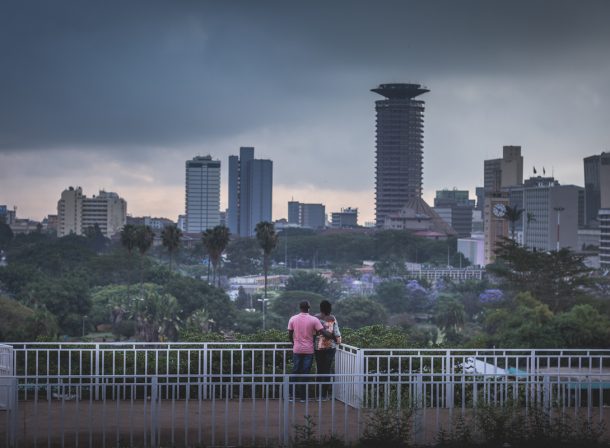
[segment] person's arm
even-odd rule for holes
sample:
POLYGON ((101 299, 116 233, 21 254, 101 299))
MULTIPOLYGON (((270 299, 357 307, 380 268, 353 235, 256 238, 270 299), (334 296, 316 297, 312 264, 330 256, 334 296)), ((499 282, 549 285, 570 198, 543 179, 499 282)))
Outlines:
POLYGON ((288 333, 288 337, 291 343, 294 345, 294 332, 293 319, 291 318, 288 323, 288 328, 287 326, 288 333))
POLYGON ((341 344, 341 335, 338 323, 338 322, 335 318, 335 322, 333 328, 333 333, 335 337, 335 340, 336 344, 341 344))

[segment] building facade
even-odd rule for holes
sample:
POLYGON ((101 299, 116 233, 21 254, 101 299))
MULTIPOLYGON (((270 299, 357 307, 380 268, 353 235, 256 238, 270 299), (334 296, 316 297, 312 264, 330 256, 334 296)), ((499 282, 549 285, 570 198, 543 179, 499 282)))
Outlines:
POLYGON ((583 188, 572 185, 561 185, 552 178, 538 178, 529 179, 523 187, 523 215, 525 222, 523 226, 524 238, 524 243, 527 248, 534 250, 551 251, 563 248, 578 249, 579 192, 583 188))
POLYGON ((601 155, 596 155, 584 158, 583 163, 585 175, 585 207, 584 226, 597 226, 597 213, 601 207, 602 183, 610 183, 608 170, 603 168, 609 164, 610 153, 603 152, 601 155))
POLYGON ((57 205, 57 234, 59 238, 70 234, 83 235, 87 228, 98 226, 102 233, 109 238, 119 232, 126 223, 127 215, 127 202, 116 193, 101 190, 98 195, 87 198, 80 187, 70 187, 63 191, 57 205))
POLYGON ((185 167, 186 175, 185 188, 186 192, 185 197, 185 231, 188 233, 201 233, 220 224, 220 176, 221 162, 218 160, 214 160, 209 156, 196 156, 191 160, 186 161, 185 167))
POLYGON ((301 227, 313 229, 322 229, 326 227, 326 221, 325 204, 314 204, 302 203, 295 201, 288 201, 288 224, 293 224, 301 227))
POLYGON ((358 209, 349 207, 347 208, 342 208, 340 212, 333 212, 331 215, 331 228, 353 228, 358 226, 358 209))
POLYGON ((398 212, 410 199, 420 199, 422 192, 424 117, 425 102, 414 98, 430 91, 418 84, 399 84, 382 84, 371 90, 386 98, 375 102, 376 116, 376 157, 375 202, 376 226, 382 227, 387 216, 398 212))
POLYGON ((470 199, 468 190, 455 190, 440 190, 436 191, 436 196, 434 200, 434 209, 442 219, 450 225, 455 231, 458 237, 470 237, 472 232, 473 212, 475 201, 470 199))
POLYGON ((247 237, 255 235, 255 226, 262 221, 271 222, 272 216, 273 164, 271 160, 261 159, 254 159, 254 147, 241 147, 239 157, 234 155, 229 157, 229 206, 227 210, 227 221, 229 229, 233 234, 247 237))

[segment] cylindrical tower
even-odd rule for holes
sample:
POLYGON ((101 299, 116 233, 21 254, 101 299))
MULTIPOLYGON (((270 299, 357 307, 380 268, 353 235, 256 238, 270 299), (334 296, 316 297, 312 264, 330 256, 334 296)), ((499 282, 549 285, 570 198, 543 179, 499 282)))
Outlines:
POLYGON ((429 90, 418 84, 399 84, 382 84, 378 87, 370 90, 386 98, 375 102, 376 114, 376 177, 375 182, 376 208, 376 225, 380 228, 384 223, 385 217, 400 210, 409 199, 422 197, 423 151, 423 125, 424 101, 413 99, 429 90))

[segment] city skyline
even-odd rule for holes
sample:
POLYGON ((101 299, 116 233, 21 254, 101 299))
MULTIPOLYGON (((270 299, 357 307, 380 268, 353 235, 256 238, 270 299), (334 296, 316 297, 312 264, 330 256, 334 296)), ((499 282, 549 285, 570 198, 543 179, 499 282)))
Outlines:
MULTIPOLYGON (((40 219, 54 211, 57 195, 68 185, 82 186, 85 191, 114 190, 129 202, 130 214, 176 217, 184 212, 184 161, 206 153, 223 161, 241 146, 257 146, 261 158, 274 160, 274 219, 287 216, 286 204, 292 196, 306 203, 324 202, 329 212, 358 206, 360 223, 374 220, 374 94, 368 91, 380 83, 413 82, 427 85, 424 143, 423 196, 430 204, 436 190, 455 187, 472 191, 483 184, 483 160, 493 158, 506 144, 523 147, 525 176, 543 167, 563 184, 584 185, 582 158, 608 151, 610 140, 604 126, 610 114, 610 47, 610 32, 603 21, 610 11, 607 3, 591 1, 584 6, 566 2, 519 2, 504 6, 473 2, 429 6, 415 3, 385 2, 372 20, 370 3, 351 2, 347 17, 344 3, 295 5, 239 3, 237 8, 210 3, 201 6, 135 2, 85 6, 76 2, 3 4, 0 8, 0 44, 8 70, 0 72, 0 203, 18 206, 19 216, 40 219), (409 17, 412 27, 395 26, 409 17)), ((221 210, 227 209, 227 167, 222 166, 221 210)))

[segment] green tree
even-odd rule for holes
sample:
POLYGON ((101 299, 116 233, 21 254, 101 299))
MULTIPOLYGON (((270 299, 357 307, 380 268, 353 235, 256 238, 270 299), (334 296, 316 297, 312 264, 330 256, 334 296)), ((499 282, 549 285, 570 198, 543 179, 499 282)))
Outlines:
POLYGON ((43 309, 32 309, 12 299, 6 297, 0 296, 0 341, 10 342, 27 341, 35 341, 39 338, 55 339, 59 330, 55 317, 47 311, 43 309))
POLYGON ((142 287, 144 280, 144 271, 143 264, 145 255, 151 247, 153 243, 154 239, 154 233, 150 226, 141 225, 137 227, 136 232, 135 245, 138 249, 140 256, 140 286, 142 287))
POLYGON ((134 249, 137 247, 138 235, 138 231, 137 227, 131 224, 126 224, 121 231, 121 244, 127 251, 130 262, 131 268, 129 273, 128 284, 131 284, 131 269, 133 269, 133 257, 132 257, 134 249))
POLYGON ((326 295, 329 285, 327 280, 319 274, 314 272, 305 272, 301 271, 295 273, 288 278, 285 288, 286 291, 307 291, 322 295, 326 295))
POLYGON ((342 327, 357 328, 370 325, 385 324, 387 320, 387 313, 384 307, 376 301, 366 297, 357 296, 345 298, 337 302, 334 308, 334 313, 337 317, 338 322, 342 327))
POLYGON ((494 308, 488 308, 485 312, 483 319, 483 338, 480 342, 488 347, 525 348, 553 348, 561 344, 561 339, 557 334, 553 325, 554 314, 547 305, 535 299, 530 293, 520 293, 512 300, 507 302, 505 306, 494 308))
POLYGON ((163 246, 167 249, 169 256, 169 270, 172 271, 172 266, 173 256, 174 252, 178 250, 180 244, 182 233, 181 229, 179 229, 177 225, 173 224, 165 227, 161 234, 162 242, 163 246))
POLYGON ((505 217, 509 222, 511 230, 511 239, 515 242, 516 224, 521 218, 524 210, 516 207, 507 206, 506 208, 505 217))
POLYGON ((267 280, 271 254, 277 245, 278 241, 277 235, 275 232, 274 224, 270 222, 261 222, 256 225, 255 231, 256 233, 256 238, 263 252, 264 289, 264 297, 267 298, 267 280))
POLYGON ((444 332, 448 340, 455 341, 463 328, 465 323, 465 311, 464 306, 458 297, 450 294, 442 294, 438 296, 435 317, 435 322, 444 332))
POLYGON ((14 236, 12 230, 9 225, 5 223, 3 219, 1 220, 0 221, 0 249, 4 249, 8 247, 9 244, 12 240, 14 236))
POLYGON ((576 254, 567 249, 548 252, 532 252, 518 245, 513 240, 506 240, 498 245, 496 264, 488 266, 488 270, 503 280, 506 288, 518 292, 529 291, 538 299, 549 305, 554 312, 570 309, 583 295, 583 288, 591 283, 590 274, 592 270, 583 264, 584 257, 576 254))
POLYGON ((307 299, 310 303, 312 312, 317 314, 320 302, 326 298, 323 296, 312 292, 300 291, 285 291, 277 297, 270 300, 270 310, 286 321, 293 315, 299 313, 299 303, 307 299))
POLYGON ((230 240, 230 233, 228 228, 222 224, 211 229, 205 231, 202 236, 202 242, 208 253, 213 269, 213 280, 212 284, 216 286, 216 277, 217 271, 222 255, 226 248, 230 240))
POLYGON ((389 257, 385 257, 379 261, 375 263, 375 273, 383 278, 390 279, 397 279, 404 278, 407 273, 404 260, 396 256, 389 257))
POLYGON ((97 223, 95 223, 94 226, 90 226, 85 229, 85 236, 89 242, 91 248, 97 253, 99 253, 105 250, 108 244, 109 240, 105 237, 97 223))
POLYGON ((594 308, 590 304, 575 305, 570 311, 556 315, 553 321, 553 326, 563 342, 562 346, 574 348, 608 348, 610 345, 610 321, 607 316, 602 315, 594 308))
POLYGON ((266 330, 265 314, 267 295, 268 273, 270 265, 271 254, 276 247, 278 242, 278 237, 275 231, 274 224, 270 222, 263 221, 258 223, 255 228, 256 238, 262 250, 263 254, 264 287, 264 294, 262 303, 263 317, 263 330, 266 330))
POLYGON ((379 284, 376 289, 376 298, 386 309, 390 314, 396 314, 411 311, 408 308, 406 287, 404 283, 400 281, 387 281, 379 284))

